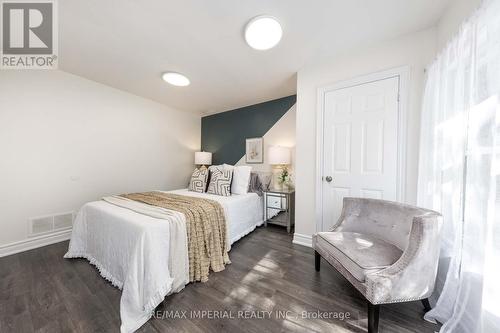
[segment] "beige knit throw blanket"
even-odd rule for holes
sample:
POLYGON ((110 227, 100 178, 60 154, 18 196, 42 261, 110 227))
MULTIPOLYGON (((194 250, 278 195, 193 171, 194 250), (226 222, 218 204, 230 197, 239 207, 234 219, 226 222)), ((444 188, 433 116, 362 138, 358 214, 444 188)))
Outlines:
POLYGON ((224 212, 222 206, 217 202, 213 200, 192 197, 155 191, 156 192, 149 192, 128 194, 120 195, 122 197, 139 202, 172 210, 177 211, 185 215, 187 223, 187 232, 190 282, 199 281, 205 282, 208 281, 209 270, 212 269, 215 273, 224 270, 225 264, 229 264, 228 247, 226 233, 227 232, 224 212))

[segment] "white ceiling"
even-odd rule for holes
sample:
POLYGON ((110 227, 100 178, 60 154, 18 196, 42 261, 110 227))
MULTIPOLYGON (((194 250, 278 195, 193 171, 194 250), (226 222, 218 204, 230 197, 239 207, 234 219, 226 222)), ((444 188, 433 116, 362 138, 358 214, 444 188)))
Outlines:
POLYGON ((65 0, 59 2, 59 66, 62 70, 136 94, 182 110, 203 113, 214 113, 294 94, 296 90, 296 73, 301 67, 319 58, 330 57, 343 52, 432 26, 437 22, 450 0, 193 0, 65 0), (279 46, 267 51, 256 51, 247 46, 243 38, 244 26, 249 19, 260 14, 269 14, 278 18, 285 31, 279 46), (161 73, 168 70, 177 71, 189 76, 192 85, 186 87, 173 87, 162 81, 161 73))

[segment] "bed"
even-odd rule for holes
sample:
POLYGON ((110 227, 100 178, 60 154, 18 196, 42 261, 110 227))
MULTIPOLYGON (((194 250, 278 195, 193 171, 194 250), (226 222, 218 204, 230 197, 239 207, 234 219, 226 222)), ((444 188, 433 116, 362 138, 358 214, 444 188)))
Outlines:
MULTIPOLYGON (((184 213, 158 208, 137 202, 130 203, 124 206, 109 196, 108 201, 104 200, 87 203, 80 210, 75 220, 69 248, 64 258, 84 258, 97 267, 101 275, 122 291, 120 304, 121 332, 133 332, 142 326, 151 316, 154 310, 167 295, 181 291, 189 281, 187 277, 189 270, 189 261, 186 251, 187 245, 184 213)), ((263 223, 263 198, 254 193, 224 196, 192 192, 185 189, 162 192, 186 196, 210 199, 218 202, 222 206, 226 221, 227 241, 228 247, 263 223)))

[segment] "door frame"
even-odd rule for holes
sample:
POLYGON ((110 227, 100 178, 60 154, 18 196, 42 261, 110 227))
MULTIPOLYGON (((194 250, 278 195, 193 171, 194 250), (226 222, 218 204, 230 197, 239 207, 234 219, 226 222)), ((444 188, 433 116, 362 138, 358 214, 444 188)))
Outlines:
POLYGON ((316 131, 316 217, 316 232, 321 231, 323 224, 323 179, 324 175, 323 164, 324 142, 324 108, 325 94, 329 92, 391 78, 395 77, 399 77, 399 89, 397 149, 397 177, 396 200, 400 202, 405 202, 406 196, 406 181, 407 165, 406 161, 407 127, 407 115, 408 105, 410 68, 408 65, 364 75, 319 87, 317 90, 316 131))

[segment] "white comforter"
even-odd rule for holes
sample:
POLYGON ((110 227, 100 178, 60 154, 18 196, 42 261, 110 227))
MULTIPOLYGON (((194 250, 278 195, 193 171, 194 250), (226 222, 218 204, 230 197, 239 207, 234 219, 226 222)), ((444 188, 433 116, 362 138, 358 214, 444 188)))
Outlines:
POLYGON ((111 196, 103 201, 92 202, 83 206, 75 219, 69 249, 64 258, 85 258, 97 267, 103 277, 123 291, 120 303, 121 332, 133 332, 139 328, 150 318, 155 307, 169 294, 180 291, 189 281, 189 266, 187 248, 187 235, 184 215, 177 212, 150 206, 111 196))
MULTIPOLYGON (((103 277, 122 290, 122 295, 120 303, 121 332, 133 332, 142 326, 151 316, 154 309, 168 294, 181 291, 189 281, 189 268, 185 217, 182 213, 143 204, 119 197, 106 197, 105 200, 88 203, 81 208, 75 220, 68 252, 65 254, 65 258, 85 258, 97 267, 103 277)), ((250 232, 258 225, 262 224, 262 203, 255 193, 247 195, 227 197, 213 196, 208 197, 219 201, 224 208, 229 229, 230 244, 250 232)), ((206 194, 197 194, 183 190, 171 191, 174 193, 195 196, 206 196, 206 194)))

